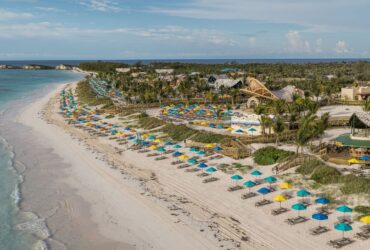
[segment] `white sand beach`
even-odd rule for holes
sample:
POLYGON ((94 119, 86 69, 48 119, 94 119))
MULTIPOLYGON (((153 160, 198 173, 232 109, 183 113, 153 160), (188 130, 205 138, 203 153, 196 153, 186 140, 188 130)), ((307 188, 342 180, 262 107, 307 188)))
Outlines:
MULTIPOLYGON (((79 241, 88 241, 88 245, 73 244, 71 249, 81 246, 88 246, 92 249, 290 249, 332 249, 326 243, 330 240, 339 238, 341 234, 333 229, 334 217, 323 223, 333 230, 321 236, 313 236, 308 233, 309 229, 318 225, 317 221, 311 221, 293 226, 286 224, 283 220, 298 215, 296 210, 277 216, 270 215, 271 209, 278 207, 278 202, 258 209, 254 204, 258 197, 242 201, 241 196, 245 191, 228 192, 227 188, 233 184, 228 175, 218 172, 213 174, 221 180, 214 183, 205 184, 194 174, 185 172, 171 165, 169 159, 157 162, 135 151, 128 150, 124 147, 119 148, 123 152, 117 153, 118 146, 104 138, 94 138, 85 132, 67 124, 58 112, 59 105, 57 97, 64 85, 62 85, 30 106, 18 118, 19 122, 32 128, 53 150, 70 167, 61 169, 52 169, 56 172, 63 171, 63 182, 80 197, 84 204, 74 199, 68 199, 68 193, 61 187, 57 195, 64 198, 59 202, 66 211, 65 217, 51 218, 54 224, 62 223, 66 220, 76 222, 76 230, 83 230, 83 236, 79 241), (98 230, 99 236, 89 234, 95 226, 98 230)), ((357 241, 345 249, 369 249, 368 241, 357 241)), ((55 236, 64 240, 69 238, 76 242, 80 239, 74 239, 74 231, 59 233, 56 229, 55 236)), ((301 213, 309 218, 314 211, 314 205, 301 213)), ((289 207, 297 202, 297 197, 287 201, 283 206, 289 207)), ((271 167, 260 167, 265 174, 271 174, 271 167)), ((345 234, 351 238, 358 227, 354 224, 354 230, 345 234)), ((271 198, 281 191, 270 193, 265 198, 271 198)), ((250 158, 246 162, 252 163, 250 158)))

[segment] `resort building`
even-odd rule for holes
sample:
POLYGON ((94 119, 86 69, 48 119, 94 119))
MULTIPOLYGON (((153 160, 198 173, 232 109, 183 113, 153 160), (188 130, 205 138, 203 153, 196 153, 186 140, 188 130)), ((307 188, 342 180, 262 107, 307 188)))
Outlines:
POLYGON ((344 147, 348 147, 350 156, 355 158, 361 161, 361 157, 370 157, 370 113, 366 112, 357 112, 352 115, 350 119, 351 133, 341 135, 335 139, 337 146, 344 147))
POLYGON ((155 69, 155 72, 158 74, 164 74, 164 75, 168 74, 172 74, 174 73, 174 69, 155 69))
POLYGON ((217 90, 221 88, 221 86, 225 87, 226 88, 241 88, 243 85, 243 80, 242 78, 234 79, 230 78, 226 75, 212 75, 208 77, 207 82, 209 86, 217 90))
POLYGON ((131 68, 117 68, 115 69, 117 73, 129 73, 131 70, 131 68))
POLYGON ((353 100, 366 100, 369 98, 370 94, 370 87, 368 86, 364 86, 360 87, 352 87, 342 88, 341 91, 341 99, 344 100, 348 100, 352 101, 353 100))

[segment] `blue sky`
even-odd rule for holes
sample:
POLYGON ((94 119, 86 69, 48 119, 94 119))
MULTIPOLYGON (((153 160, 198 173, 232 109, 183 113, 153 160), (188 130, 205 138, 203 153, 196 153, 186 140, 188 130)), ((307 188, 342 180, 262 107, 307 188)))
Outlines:
POLYGON ((37 59, 193 59, 292 58, 370 58, 370 0, 183 0, 0 0, 0 60, 37 59))

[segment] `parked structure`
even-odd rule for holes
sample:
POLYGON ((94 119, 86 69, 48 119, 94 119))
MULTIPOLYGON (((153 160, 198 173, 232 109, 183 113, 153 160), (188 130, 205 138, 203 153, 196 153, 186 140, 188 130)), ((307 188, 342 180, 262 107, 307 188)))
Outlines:
POLYGON ((366 100, 370 98, 370 87, 368 86, 361 86, 359 87, 352 87, 342 88, 341 91, 341 99, 344 100, 351 100, 349 101, 356 100, 366 100))

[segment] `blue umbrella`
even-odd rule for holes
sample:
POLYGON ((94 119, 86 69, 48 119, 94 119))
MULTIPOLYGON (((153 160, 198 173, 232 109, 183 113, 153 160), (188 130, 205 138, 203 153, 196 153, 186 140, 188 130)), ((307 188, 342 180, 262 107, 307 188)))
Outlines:
POLYGON ((250 173, 250 174, 254 176, 259 176, 263 174, 259 171, 257 170, 256 170, 250 173))
POLYGON ((341 231, 343 232, 343 239, 344 237, 344 232, 350 231, 352 230, 352 227, 350 225, 343 223, 338 223, 340 224, 336 224, 335 227, 336 230, 341 231))
POLYGON ((321 198, 317 198, 315 201, 315 202, 323 205, 331 203, 330 202, 330 200, 326 198, 322 197, 321 198))
POLYGON ((263 195, 270 193, 272 191, 270 189, 263 187, 264 188, 260 188, 260 189, 256 191, 259 193, 263 195))
POLYGON ((132 142, 136 143, 140 143, 140 140, 138 139, 136 139, 132 142))
POLYGON ((164 144, 165 146, 169 146, 173 145, 173 143, 169 141, 164 144))
POLYGON ((149 144, 149 142, 143 141, 140 143, 144 146, 148 146, 149 144))
POLYGON ((319 221, 319 227, 321 222, 321 221, 329 219, 328 218, 328 216, 324 214, 320 213, 315 213, 317 214, 313 214, 312 217, 314 219, 319 221))
POLYGON ((203 163, 200 164, 196 167, 200 168, 204 169, 202 168, 206 168, 209 166, 207 164, 203 163))
POLYGON ((370 156, 366 155, 362 156, 361 155, 360 160, 366 161, 370 161, 370 156))
POLYGON ((244 178, 242 176, 238 175, 235 175, 231 176, 231 179, 237 181, 241 180, 244 178))
POLYGON ((124 130, 128 131, 132 129, 128 127, 126 127, 125 126, 124 130))
POLYGON ((212 149, 216 151, 221 151, 223 149, 221 147, 217 146, 212 149))
POLYGON ((238 133, 243 133, 243 130, 239 129, 234 132, 238 133))
POLYGON ((297 195, 300 197, 305 197, 310 195, 311 193, 304 189, 300 189, 302 190, 297 191, 297 195))
POLYGON ((212 173, 216 172, 218 170, 215 168, 211 167, 207 169, 206 168, 205 172, 212 173))
POLYGON ((173 153, 172 156, 177 157, 182 155, 182 153, 181 153, 177 151, 173 153))

